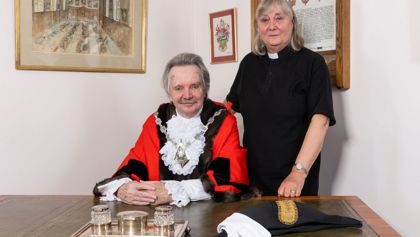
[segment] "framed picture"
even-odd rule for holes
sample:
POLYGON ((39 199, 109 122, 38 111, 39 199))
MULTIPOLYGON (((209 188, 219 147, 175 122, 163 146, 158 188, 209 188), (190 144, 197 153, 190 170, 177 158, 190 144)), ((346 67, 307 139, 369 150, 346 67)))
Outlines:
POLYGON ((145 73, 146 59, 146 40, 147 0, 121 0, 117 1, 111 0, 15 0, 16 34, 16 68, 23 70, 47 70, 70 71, 145 73))
MULTIPOLYGON (((333 85, 340 89, 350 89, 350 0, 288 0, 292 5, 296 15, 301 33, 304 37, 306 47, 321 54, 324 58, 328 66, 333 85)), ((254 27, 254 19, 256 8, 261 0, 251 0, 251 26, 252 42, 256 33, 254 27)))
POLYGON ((212 13, 209 14, 210 22, 211 53, 211 64, 237 61, 236 30, 236 8, 226 10, 212 13))

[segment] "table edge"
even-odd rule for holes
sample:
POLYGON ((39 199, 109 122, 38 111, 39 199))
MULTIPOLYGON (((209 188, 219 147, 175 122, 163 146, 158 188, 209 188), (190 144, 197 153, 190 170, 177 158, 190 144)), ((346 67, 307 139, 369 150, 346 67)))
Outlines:
MULTIPOLYGON (((387 223, 358 197, 356 196, 303 196, 295 198, 288 198, 273 196, 265 196, 263 197, 252 198, 255 200, 280 200, 289 199, 298 201, 307 200, 343 200, 372 228, 375 233, 382 237, 396 237, 402 236, 387 223)), ((92 195, 0 195, 0 204, 10 199, 34 199, 32 198, 44 199, 57 198, 65 200, 68 199, 90 199, 94 200, 96 198, 92 195)))

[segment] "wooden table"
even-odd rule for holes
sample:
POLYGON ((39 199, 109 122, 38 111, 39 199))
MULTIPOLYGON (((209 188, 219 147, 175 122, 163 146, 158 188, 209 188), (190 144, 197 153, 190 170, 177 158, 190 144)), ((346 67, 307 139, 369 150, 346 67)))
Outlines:
MULTIPOLYGON (((29 236, 56 237, 63 236, 68 237, 75 232, 90 220, 90 210, 93 205, 102 204, 99 200, 89 196, 0 196, 0 236, 11 236, 18 237, 29 236)), ((293 200, 307 203, 329 214, 339 214, 354 217, 363 221, 363 229, 352 228, 324 230, 310 233, 289 234, 284 236, 394 236, 401 236, 386 223, 371 209, 356 196, 338 196, 326 197, 301 197, 293 200)), ((216 226, 225 218, 239 209, 265 201, 277 200, 277 197, 264 197, 233 203, 216 203, 212 201, 194 202, 183 208, 175 208, 175 218, 188 220, 191 228, 190 235, 202 237, 211 236, 216 233, 216 226)), ((146 211, 153 215, 153 207, 145 206, 132 206, 117 202, 108 202, 114 218, 116 213, 126 210, 141 210, 146 211)))

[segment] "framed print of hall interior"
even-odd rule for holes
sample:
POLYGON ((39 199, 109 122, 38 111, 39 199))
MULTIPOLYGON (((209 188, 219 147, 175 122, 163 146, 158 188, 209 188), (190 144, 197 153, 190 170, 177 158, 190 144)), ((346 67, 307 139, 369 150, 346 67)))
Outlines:
POLYGON ((122 0, 118 1, 108 0, 15 0, 16 32, 16 69, 39 70, 110 72, 121 72, 144 73, 146 62, 146 25, 147 13, 146 0, 122 0))

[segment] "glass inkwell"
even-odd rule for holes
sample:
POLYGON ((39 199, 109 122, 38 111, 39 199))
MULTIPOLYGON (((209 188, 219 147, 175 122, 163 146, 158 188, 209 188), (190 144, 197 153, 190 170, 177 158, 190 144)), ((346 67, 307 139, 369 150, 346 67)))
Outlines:
POLYGON ((173 207, 169 205, 165 205, 161 206, 157 206, 155 209, 154 216, 155 234, 158 236, 167 236, 171 237, 174 236, 174 214, 173 207))
POLYGON ((92 207, 91 212, 91 224, 92 234, 97 235, 107 235, 112 233, 111 220, 111 213, 109 207, 106 205, 97 205, 92 207))

